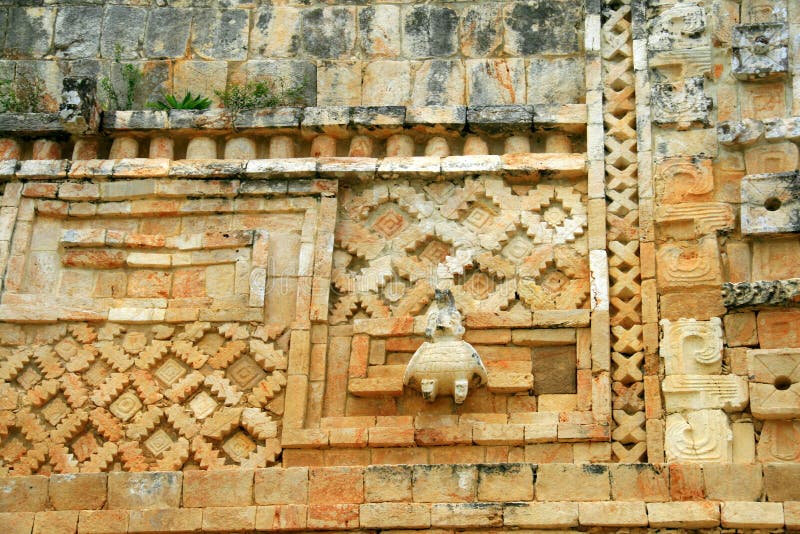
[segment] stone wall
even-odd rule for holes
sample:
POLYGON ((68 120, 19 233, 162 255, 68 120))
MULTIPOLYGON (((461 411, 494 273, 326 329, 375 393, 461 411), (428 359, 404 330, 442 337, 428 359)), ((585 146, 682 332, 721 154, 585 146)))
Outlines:
POLYGON ((238 521, 238 530, 382 530, 560 528, 797 528, 800 448, 800 310, 796 49, 800 4, 794 0, 604 1, 335 5, 75 4, 2 7, 7 73, 40 72, 50 91, 47 114, 0 114, 0 483, 0 519, 30 531, 219 531, 238 521), (305 106, 235 112, 216 106, 207 111, 102 110, 96 76, 122 80, 116 56, 142 67, 146 79, 137 106, 163 91, 211 91, 266 75, 294 84, 304 80, 305 106))
POLYGON ((305 81, 307 105, 461 105, 583 102, 584 96, 583 38, 584 9, 580 2, 564 1, 411 4, 403 2, 344 4, 301 2, 286 3, 191 1, 145 2, 48 2, 43 6, 12 5, 0 8, 0 42, 4 43, 0 76, 11 77, 16 69, 40 73, 56 101, 62 76, 109 76, 121 87, 118 58, 141 69, 146 77, 136 102, 139 107, 166 92, 198 91, 214 99, 213 91, 224 89, 226 83, 268 76, 291 85, 305 81))

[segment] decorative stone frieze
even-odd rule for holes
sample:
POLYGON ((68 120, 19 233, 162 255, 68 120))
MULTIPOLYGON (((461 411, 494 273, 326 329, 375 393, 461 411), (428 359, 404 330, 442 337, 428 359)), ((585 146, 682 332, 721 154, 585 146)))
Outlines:
POLYGON ((788 70, 788 27, 784 24, 776 24, 760 23, 734 26, 733 30, 732 57, 732 73, 737 79, 749 81, 763 79, 770 79, 784 76, 788 70))

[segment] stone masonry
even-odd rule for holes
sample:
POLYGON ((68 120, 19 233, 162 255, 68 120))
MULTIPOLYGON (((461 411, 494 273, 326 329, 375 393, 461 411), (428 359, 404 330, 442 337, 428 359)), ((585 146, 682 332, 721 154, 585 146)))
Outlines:
POLYGON ((354 532, 484 532, 554 530, 800 530, 800 281, 800 0, 535 0, 499 2, 296 2, 167 0, 0 2, 0 79, 19 84, 39 78, 43 92, 37 113, 0 113, 0 524, 10 533, 347 531, 354 532), (225 108, 217 91, 260 80, 295 92, 292 105, 242 110, 225 108), (209 96, 211 109, 155 111, 145 105, 167 93, 209 96), (130 109, 114 109, 112 93, 125 96, 132 71, 138 73, 130 109))

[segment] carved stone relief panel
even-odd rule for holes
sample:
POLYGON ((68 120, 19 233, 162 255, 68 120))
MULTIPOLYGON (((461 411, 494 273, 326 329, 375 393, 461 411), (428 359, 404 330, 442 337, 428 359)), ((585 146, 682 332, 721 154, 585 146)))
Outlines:
POLYGON ((796 171, 782 173, 751 175, 746 176, 742 181, 741 198, 741 225, 743 234, 762 234, 800 232, 800 178, 796 171))
POLYGON ((694 319, 681 319, 674 321, 666 319, 661 320, 662 334, 662 341, 660 347, 660 353, 665 362, 665 371, 667 375, 678 375, 687 374, 710 375, 721 373, 723 343, 722 320, 716 317, 708 321, 698 321, 694 319))
POLYGON ((735 26, 733 30, 732 73, 737 79, 744 80, 772 79, 784 76, 788 70, 788 29, 785 24, 769 23, 760 23, 735 26))
POLYGON ((792 349, 763 349, 761 350, 748 350, 748 357, 751 403, 751 411, 754 416, 761 419, 789 419, 800 417, 800 350, 792 349))
POLYGON ((317 309, 327 311, 328 287, 315 282, 329 279, 333 224, 324 210, 332 208, 328 182, 296 184, 296 195, 287 197, 287 182, 222 180, 145 180, 31 183, 21 190, 20 212, 13 227, 12 251, 0 305, 0 388, 2 392, 0 469, 14 474, 120 470, 129 471, 265 467, 279 458, 282 418, 293 409, 285 400, 295 361, 310 350, 306 340, 317 309))
POLYGON ((671 414, 667 416, 665 433, 666 457, 668 462, 676 461, 687 462, 728 462, 732 459, 733 437, 727 415, 719 410, 700 410, 691 412, 685 415, 679 414, 671 414))

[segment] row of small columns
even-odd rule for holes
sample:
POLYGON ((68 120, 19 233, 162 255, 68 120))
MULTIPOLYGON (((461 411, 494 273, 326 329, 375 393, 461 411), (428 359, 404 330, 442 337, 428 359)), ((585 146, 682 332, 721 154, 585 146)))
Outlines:
MULTIPOLYGON (((224 159, 250 160, 258 158, 256 141, 247 137, 234 137, 225 142, 224 159)), ((217 140, 211 137, 194 137, 187 144, 185 160, 218 159, 217 140)), ((385 151, 386 157, 411 157, 415 155, 415 142, 411 136, 399 134, 387 137, 385 151)), ((115 137, 107 159, 137 158, 139 153, 139 139, 132 137, 115 137)), ((297 158, 295 140, 291 137, 278 135, 269 138, 269 158, 297 158)), ((62 155, 61 144, 54 140, 39 139, 33 142, 32 159, 37 160, 61 159, 62 155)), ((312 140, 309 157, 335 157, 337 153, 337 139, 327 135, 319 135, 312 140)), ((348 153, 348 157, 372 157, 376 150, 376 140, 372 137, 358 135, 351 138, 348 153)), ((175 143, 172 138, 160 136, 150 139, 149 158, 174 159, 175 143)), ((100 142, 96 139, 80 139, 75 142, 72 156, 73 160, 97 159, 100 142)), ((549 153, 568 153, 572 151, 571 139, 563 133, 553 132, 545 138, 545 151, 549 153)), ((527 135, 513 135, 504 140, 504 154, 531 153, 531 140, 527 135)), ((449 143, 444 137, 432 137, 426 142, 424 156, 446 157, 451 155, 449 143)), ((466 136, 462 155, 489 155, 488 142, 476 135, 466 136)), ((0 159, 20 159, 22 150, 18 142, 12 139, 0 139, 0 159)))

